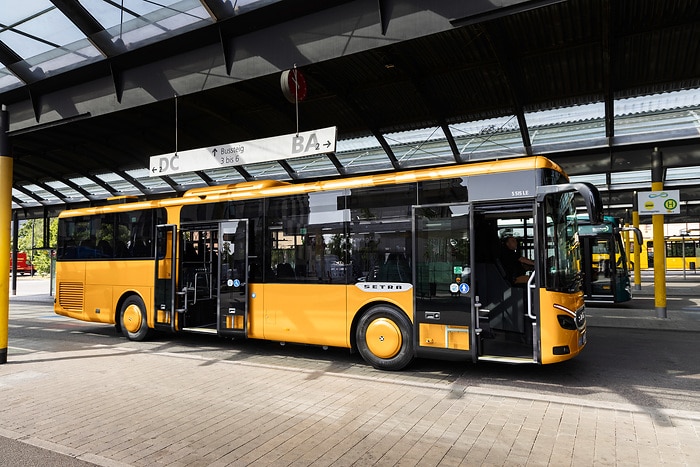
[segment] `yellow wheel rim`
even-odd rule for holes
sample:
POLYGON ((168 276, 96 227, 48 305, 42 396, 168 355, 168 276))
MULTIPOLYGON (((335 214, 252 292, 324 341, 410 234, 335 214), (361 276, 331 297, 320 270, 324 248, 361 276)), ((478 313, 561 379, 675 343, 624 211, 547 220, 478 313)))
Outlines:
POLYGON ((383 359, 394 357, 400 351, 402 343, 402 338, 401 331, 397 325, 392 320, 384 318, 378 318, 370 323, 365 334, 367 346, 373 355, 383 359))
POLYGON ((129 305, 124 312, 123 317, 123 325, 128 331, 132 333, 136 333, 141 328, 142 322, 142 314, 140 308, 136 305, 129 305))

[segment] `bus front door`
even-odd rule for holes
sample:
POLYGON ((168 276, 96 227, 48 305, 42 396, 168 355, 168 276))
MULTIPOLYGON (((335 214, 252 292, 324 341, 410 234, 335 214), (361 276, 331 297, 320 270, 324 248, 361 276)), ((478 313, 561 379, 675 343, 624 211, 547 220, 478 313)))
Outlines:
POLYGON ((233 220, 220 223, 219 232, 219 267, 218 290, 219 294, 218 309, 218 328, 219 334, 229 337, 245 337, 247 333, 247 313, 248 305, 247 301, 248 275, 248 249, 247 220, 233 220))

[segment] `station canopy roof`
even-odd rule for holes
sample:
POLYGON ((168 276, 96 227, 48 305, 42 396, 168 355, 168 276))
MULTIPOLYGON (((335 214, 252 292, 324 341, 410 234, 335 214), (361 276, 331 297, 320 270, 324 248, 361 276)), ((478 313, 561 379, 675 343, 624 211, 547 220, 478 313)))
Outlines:
POLYGON ((101 203, 110 196, 129 195, 152 198, 175 195, 193 187, 261 179, 309 180, 539 154, 556 160, 575 181, 593 181, 603 192, 611 214, 618 215, 631 207, 633 192, 650 189, 652 148, 663 151, 667 186, 682 189, 684 219, 698 222, 700 209, 700 1, 600 0, 472 2, 256 0, 31 0, 0 8, 0 103, 8 110, 10 142, 14 159, 13 208, 27 217, 54 213, 67 207, 101 203), (148 169, 150 156, 331 126, 339 128, 336 151, 329 154, 157 177, 148 169), (287 101, 280 87, 280 72, 295 68, 306 78, 307 97, 296 105, 287 101))

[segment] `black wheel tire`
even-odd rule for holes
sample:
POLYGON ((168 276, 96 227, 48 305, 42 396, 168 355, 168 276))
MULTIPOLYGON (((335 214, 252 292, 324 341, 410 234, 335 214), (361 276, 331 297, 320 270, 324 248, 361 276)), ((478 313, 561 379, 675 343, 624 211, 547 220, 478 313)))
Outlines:
POLYGON ((411 322, 405 314, 390 306, 381 305, 369 309, 359 320, 356 332, 356 339, 358 350, 363 359, 376 369, 394 371, 401 370, 411 363, 414 357, 414 348, 411 322))
POLYGON ((143 301, 139 296, 132 295, 125 300, 121 308, 119 318, 119 323, 124 336, 133 341, 143 341, 149 334, 149 329, 147 323, 146 309, 143 301))

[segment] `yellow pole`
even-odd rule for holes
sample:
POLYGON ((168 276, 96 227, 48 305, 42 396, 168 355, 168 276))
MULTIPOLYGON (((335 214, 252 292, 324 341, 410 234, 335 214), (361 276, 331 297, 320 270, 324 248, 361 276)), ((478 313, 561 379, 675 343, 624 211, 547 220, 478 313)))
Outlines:
MULTIPOLYGON (((8 134, 9 126, 9 115, 4 104, 0 110, 0 265, 2 260, 9 264, 11 235, 10 237, 13 170, 13 160, 10 153, 10 147, 8 134)), ((0 364, 7 364, 7 359, 9 324, 9 274, 0 274, 0 364)))
MULTIPOLYGON (((667 310, 666 283, 665 278, 666 270, 664 232, 664 214, 656 214, 652 216, 652 222, 654 253, 654 290, 656 314, 658 318, 667 318, 667 310)), ((652 191, 663 191, 663 174, 662 153, 658 148, 654 148, 652 155, 652 180, 651 187, 652 191)))
MULTIPOLYGON (((642 240, 642 244, 636 244, 636 236, 633 235, 634 249, 634 257, 633 262, 635 266, 634 271, 634 286, 635 290, 641 290, 641 251, 643 247, 644 242, 642 240)), ((632 217, 633 227, 639 229, 639 213, 637 207, 638 201, 636 191, 634 197, 634 209, 632 213, 632 217)))
MULTIPOLYGON (((624 242, 625 254, 627 270, 629 271, 631 266, 632 259, 630 253, 631 242, 630 239, 630 231, 625 229, 624 234, 624 242)), ((626 211, 624 227, 628 229, 630 225, 629 222, 629 213, 626 211)))

